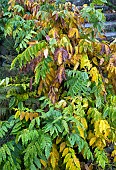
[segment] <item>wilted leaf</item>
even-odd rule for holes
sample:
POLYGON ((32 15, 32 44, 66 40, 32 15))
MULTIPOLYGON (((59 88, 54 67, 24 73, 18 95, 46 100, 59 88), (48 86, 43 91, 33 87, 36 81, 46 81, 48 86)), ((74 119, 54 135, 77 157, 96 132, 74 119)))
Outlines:
POLYGON ((59 83, 61 84, 62 81, 66 79, 65 70, 65 69, 64 65, 61 65, 58 69, 58 74, 57 75, 59 83))

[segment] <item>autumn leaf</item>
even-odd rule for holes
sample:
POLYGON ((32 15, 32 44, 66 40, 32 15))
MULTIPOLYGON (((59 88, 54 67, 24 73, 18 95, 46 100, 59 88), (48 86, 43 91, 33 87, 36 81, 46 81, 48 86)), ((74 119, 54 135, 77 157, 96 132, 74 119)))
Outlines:
POLYGON ((64 149, 66 145, 66 143, 64 142, 60 144, 60 151, 61 153, 64 149))
POLYGON ((103 134, 105 138, 109 135, 110 130, 110 126, 107 121, 108 120, 100 120, 99 129, 99 131, 103 134))
POLYGON ((75 155, 73 159, 76 166, 76 167, 80 168, 80 164, 79 160, 75 155))
POLYGON ((62 83, 62 81, 66 79, 65 69, 64 65, 61 65, 58 69, 57 77, 60 84, 62 83))
POLYGON ((68 37, 71 38, 75 35, 77 39, 78 38, 81 36, 79 36, 79 32, 77 28, 70 28, 68 33, 68 37))
POLYGON ((52 166, 53 169, 56 169, 54 168, 58 166, 59 154, 58 152, 55 144, 53 144, 52 151, 50 154, 50 162, 52 166))
POLYGON ((73 159, 71 158, 67 161, 66 165, 66 169, 67 169, 72 166, 73 162, 73 159))
POLYGON ((92 137, 89 142, 90 146, 92 146, 95 142, 96 141, 96 137, 92 137))
POLYGON ((68 162, 71 157, 71 153, 69 153, 65 156, 64 161, 64 163, 68 162))
POLYGON ((63 151, 62 156, 63 157, 67 155, 69 151, 69 148, 65 148, 63 151))
POLYGON ((68 53, 66 49, 65 51, 65 49, 61 47, 62 48, 57 48, 54 53, 54 60, 57 61, 58 65, 60 65, 64 62, 69 58, 69 54, 68 53))
POLYGON ((87 67, 88 69, 89 71, 91 67, 90 60, 88 58, 87 54, 83 54, 81 60, 81 69, 87 67))
POLYGON ((98 85, 99 73, 96 67, 92 67, 92 69, 90 71, 90 76, 92 77, 92 81, 96 83, 96 85, 98 85))
POLYGON ((62 138, 61 137, 57 137, 56 140, 56 144, 59 144, 61 142, 62 138))
POLYGON ((25 120, 28 121, 30 117, 30 113, 29 112, 25 112, 25 120))
POLYGON ((23 119, 25 116, 25 112, 23 112, 25 111, 21 112, 20 116, 20 120, 24 120, 23 119))
POLYGON ((81 119, 81 123, 82 123, 85 129, 87 129, 88 128, 87 121, 83 116, 81 119))
POLYGON ((43 159, 40 159, 41 164, 42 164, 45 168, 47 164, 46 163, 43 159))
POLYGON ((82 138, 85 138, 84 133, 84 129, 80 126, 76 127, 78 128, 80 135, 82 138))

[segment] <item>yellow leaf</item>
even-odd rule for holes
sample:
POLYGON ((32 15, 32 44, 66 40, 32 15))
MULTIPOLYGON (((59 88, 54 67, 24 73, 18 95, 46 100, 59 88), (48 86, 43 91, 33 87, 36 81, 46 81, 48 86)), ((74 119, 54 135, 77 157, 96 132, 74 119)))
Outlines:
POLYGON ((116 150, 113 150, 112 154, 110 155, 113 157, 115 157, 116 155, 116 150))
POLYGON ((116 163, 116 155, 113 160, 114 163, 116 163))
POLYGON ((87 7, 89 5, 85 4, 84 3, 83 7, 87 7))
POLYGON ((88 100, 84 98, 83 101, 83 107, 86 108, 88 107, 88 100))
POLYGON ((52 151, 52 152, 58 161, 59 157, 59 152, 58 152, 55 144, 53 144, 52 151))
POLYGON ((50 79, 48 80, 53 81, 53 78, 51 74, 46 74, 46 79, 50 79))
POLYGON ((96 137, 92 137, 89 142, 90 147, 91 146, 95 143, 96 139, 96 137))
POLYGON ((29 112, 25 112, 25 119, 27 122, 30 117, 30 113, 29 112))
POLYGON ((80 164, 79 160, 75 155, 73 159, 76 166, 76 167, 80 168, 80 164))
POLYGON ((79 66, 79 62, 77 61, 74 67, 74 71, 75 69, 76 71, 79 66))
POLYGON ((44 160, 40 159, 41 164, 42 164, 45 168, 47 164, 46 163, 44 160))
POLYGON ((75 54, 78 54, 79 52, 79 47, 77 46, 75 46, 75 54))
POLYGON ((88 127, 87 122, 85 118, 81 118, 81 122, 83 125, 86 130, 88 127))
POLYGON ((59 153, 58 152, 55 144, 53 144, 52 151, 50 155, 50 162, 52 166, 53 170, 58 164, 59 156, 59 153))
POLYGON ((53 154, 51 154, 50 161, 51 164, 53 169, 57 166, 57 162, 56 159, 53 154))
POLYGON ((83 54, 81 60, 81 69, 87 67, 88 69, 89 71, 91 67, 90 60, 88 58, 87 54, 83 54))
POLYGON ((69 150, 69 148, 65 148, 63 151, 62 156, 63 157, 68 154, 69 150))
POLYGON ((66 145, 66 143, 64 142, 60 144, 60 151, 61 153, 64 149, 66 145))
POLYGON ((98 84, 99 73, 96 67, 92 67, 92 69, 90 71, 90 76, 92 77, 92 81, 96 83, 97 86, 98 84))
POLYGON ((15 114, 15 119, 19 117, 20 113, 20 111, 17 111, 15 114))
POLYGON ((73 160, 71 157, 66 164, 66 169, 68 169, 71 165, 72 167, 73 160))
POLYGON ((65 156, 64 161, 64 163, 68 162, 71 157, 71 153, 69 153, 65 156))
POLYGON ((75 163, 72 163, 69 168, 69 170, 73 170, 71 169, 76 170, 80 170, 80 168, 78 168, 73 164, 75 163))
POLYGON ((108 136, 110 131, 108 130, 110 130, 110 126, 106 120, 100 120, 99 129, 101 133, 102 133, 105 138, 108 136))
POLYGON ((61 137, 57 137, 56 140, 56 144, 59 144, 61 142, 62 138, 61 137))
POLYGON ((91 130, 89 130, 88 135, 88 139, 92 139, 90 138, 94 137, 94 135, 91 130))
POLYGON ((79 54, 81 54, 82 53, 84 48, 83 49, 83 45, 79 46, 79 54))
POLYGON ((57 62, 58 60, 58 65, 61 65, 63 62, 62 52, 59 52, 58 55, 58 59, 57 62))
POLYGON ((95 145, 96 146, 100 149, 103 149, 105 146, 101 139, 102 138, 97 138, 95 145))
POLYGON ((84 136, 84 129, 80 126, 76 127, 78 128, 80 135, 82 138, 86 138, 84 136))
POLYGON ((42 92, 43 88, 43 79, 42 81, 41 79, 40 84, 38 88, 38 95, 40 96, 42 92))
POLYGON ((51 29, 48 34, 50 37, 56 38, 56 37, 58 34, 58 28, 55 28, 55 27, 51 29))
POLYGON ((96 57, 93 57, 92 60, 94 64, 98 66, 98 62, 96 57))
POLYGON ((68 33, 68 37, 71 38, 75 35, 76 35, 76 38, 79 38, 79 32, 77 28, 70 28, 68 33))

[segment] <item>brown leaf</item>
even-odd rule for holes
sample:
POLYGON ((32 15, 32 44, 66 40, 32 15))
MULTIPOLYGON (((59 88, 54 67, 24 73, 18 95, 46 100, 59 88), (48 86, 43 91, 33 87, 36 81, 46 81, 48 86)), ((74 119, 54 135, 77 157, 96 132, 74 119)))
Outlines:
POLYGON ((64 143, 63 141, 60 145, 60 151, 61 153, 64 149, 66 145, 65 141, 64 143))
POLYGON ((34 77, 30 78, 30 83, 29 88, 30 86, 30 92, 32 90, 32 86, 33 78, 34 77))
POLYGON ((100 53, 101 55, 105 53, 105 45, 103 44, 101 44, 101 49, 100 53))
POLYGON ((107 55, 110 54, 110 50, 109 46, 105 44, 105 51, 107 55))
POLYGON ((57 48, 54 53, 54 60, 58 62, 58 65, 60 65, 68 59, 69 59, 69 55, 66 49, 65 49, 61 47, 62 48, 57 48))
POLYGON ((64 65, 62 65, 58 68, 58 72, 57 77, 60 84, 61 84, 64 79, 66 79, 66 77, 64 65))

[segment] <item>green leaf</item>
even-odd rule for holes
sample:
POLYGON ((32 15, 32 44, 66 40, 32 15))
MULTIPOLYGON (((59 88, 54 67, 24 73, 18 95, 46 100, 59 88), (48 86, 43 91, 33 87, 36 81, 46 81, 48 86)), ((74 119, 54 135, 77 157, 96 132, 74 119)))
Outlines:
POLYGON ((18 108, 19 110, 23 110, 23 102, 19 102, 18 104, 18 108))
POLYGON ((39 128, 40 124, 40 118, 38 117, 35 119, 38 126, 39 128))
POLYGON ((37 170, 34 164, 31 164, 30 169, 33 170, 37 170))
POLYGON ((69 128, 67 122, 64 120, 62 120, 62 123, 64 127, 66 132, 69 133, 69 128))
POLYGON ((15 97, 12 97, 9 102, 9 108, 10 108, 14 105, 16 100, 15 97))
POLYGON ((39 169, 41 169, 41 165, 40 161, 36 156, 34 159, 34 162, 39 169))

